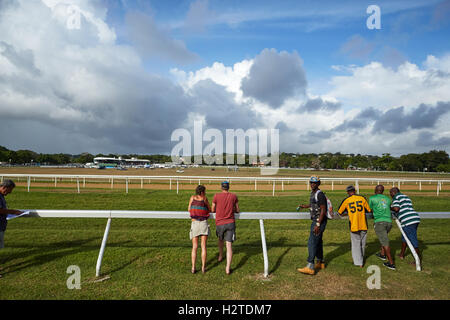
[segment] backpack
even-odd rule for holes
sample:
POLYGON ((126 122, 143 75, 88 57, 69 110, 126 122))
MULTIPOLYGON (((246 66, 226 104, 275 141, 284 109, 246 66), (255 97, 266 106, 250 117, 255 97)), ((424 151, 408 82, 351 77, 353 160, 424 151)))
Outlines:
POLYGON ((327 206, 326 213, 328 219, 333 219, 335 215, 334 213, 332 204, 330 200, 326 195, 327 194, 323 193, 320 189, 315 193, 315 197, 316 203, 318 200, 318 193, 321 192, 324 194, 327 202, 327 206))

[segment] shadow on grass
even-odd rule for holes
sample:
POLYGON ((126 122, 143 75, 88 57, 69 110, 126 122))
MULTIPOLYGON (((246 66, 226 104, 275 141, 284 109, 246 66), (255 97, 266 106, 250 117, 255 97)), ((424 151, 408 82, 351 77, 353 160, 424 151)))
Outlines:
POLYGON ((0 260, 0 266, 6 265, 3 268, 3 274, 7 274, 20 271, 20 270, 45 264, 51 261, 67 256, 83 252, 86 252, 95 250, 99 250, 99 246, 83 246, 92 241, 102 239, 97 237, 87 239, 70 241, 62 241, 43 246, 34 247, 30 250, 15 252, 6 256, 0 260), (19 260, 17 259, 23 259, 25 260, 10 265, 6 264, 9 261, 19 260))

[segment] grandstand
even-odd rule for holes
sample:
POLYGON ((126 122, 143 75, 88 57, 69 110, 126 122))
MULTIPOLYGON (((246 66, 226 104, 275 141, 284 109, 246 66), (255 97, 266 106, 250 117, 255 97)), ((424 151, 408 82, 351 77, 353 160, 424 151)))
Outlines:
POLYGON ((98 167, 112 168, 121 167, 141 167, 148 166, 150 165, 150 161, 146 159, 139 159, 135 158, 127 159, 122 159, 121 157, 117 158, 107 157, 95 157, 93 161, 94 161, 94 165, 98 167))

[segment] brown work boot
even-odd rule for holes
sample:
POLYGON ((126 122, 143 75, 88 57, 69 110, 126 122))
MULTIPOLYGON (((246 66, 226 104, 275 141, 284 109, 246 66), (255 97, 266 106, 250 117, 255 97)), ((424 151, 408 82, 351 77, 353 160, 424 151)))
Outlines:
POLYGON ((325 269, 325 263, 323 262, 316 262, 315 267, 314 265, 315 269, 321 270, 325 269))
POLYGON ((297 268, 297 271, 301 273, 312 275, 316 274, 315 273, 315 271, 307 266, 303 268, 297 268))

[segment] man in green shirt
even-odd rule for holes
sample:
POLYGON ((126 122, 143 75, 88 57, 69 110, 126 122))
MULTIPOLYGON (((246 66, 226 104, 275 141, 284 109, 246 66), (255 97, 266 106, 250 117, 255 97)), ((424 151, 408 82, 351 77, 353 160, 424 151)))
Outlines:
POLYGON ((374 220, 374 226, 375 232, 380 242, 381 246, 380 252, 375 255, 384 261, 389 260, 383 265, 392 270, 396 269, 392 258, 390 250, 388 234, 392 227, 392 221, 390 208, 391 204, 391 199, 383 194, 384 190, 384 185, 377 185, 375 188, 375 195, 371 196, 369 200, 369 206, 373 212, 374 220))

